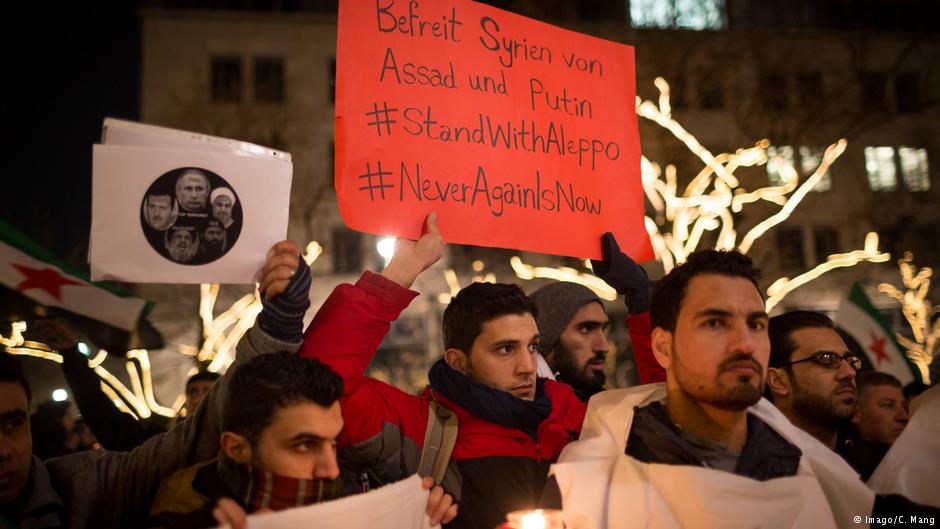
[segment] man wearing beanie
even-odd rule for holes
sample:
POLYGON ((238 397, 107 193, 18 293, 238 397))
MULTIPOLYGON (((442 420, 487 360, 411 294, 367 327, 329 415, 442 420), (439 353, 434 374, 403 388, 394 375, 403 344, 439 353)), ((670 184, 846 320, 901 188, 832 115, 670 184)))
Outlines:
POLYGON ((604 365, 610 346, 606 336, 609 325, 609 320, 601 300, 589 289, 579 284, 568 282, 557 282, 541 287, 529 296, 538 308, 537 324, 540 336, 540 351, 556 380, 569 384, 581 401, 586 401, 594 394, 602 390, 605 382, 604 365))

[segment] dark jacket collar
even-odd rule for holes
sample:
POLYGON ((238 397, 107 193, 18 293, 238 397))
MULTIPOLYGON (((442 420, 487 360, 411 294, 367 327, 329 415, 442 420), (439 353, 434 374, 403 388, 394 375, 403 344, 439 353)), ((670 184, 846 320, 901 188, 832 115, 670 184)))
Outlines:
POLYGON ((538 426, 552 413, 552 403, 544 389, 545 379, 537 379, 535 401, 527 401, 516 397, 509 393, 488 387, 453 369, 440 359, 429 370, 429 381, 432 389, 482 419, 508 428, 519 429, 534 439, 538 439, 538 426))
MULTIPOLYGON (((703 466, 703 461, 695 455, 696 451, 688 440, 682 437, 661 403, 655 402, 646 406, 636 408, 625 453, 643 462, 703 466)), ((784 438, 756 416, 749 413, 747 417, 748 437, 733 473, 762 481, 796 474, 802 454, 801 450, 784 438)))

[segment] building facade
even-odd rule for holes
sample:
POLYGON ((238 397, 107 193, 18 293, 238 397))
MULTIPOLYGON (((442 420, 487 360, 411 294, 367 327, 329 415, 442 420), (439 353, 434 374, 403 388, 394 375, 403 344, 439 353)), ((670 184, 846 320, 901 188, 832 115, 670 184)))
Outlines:
MULTIPOLYGON (((702 0, 566 1, 502 0, 487 3, 584 33, 636 46, 638 96, 655 101, 660 96, 653 79, 663 77, 671 86, 672 116, 711 153, 732 153, 767 139, 770 154, 793 166, 802 180, 816 169, 824 149, 844 137, 849 145, 827 174, 786 220, 757 240, 749 253, 763 270, 766 282, 803 273, 835 254, 861 249, 868 231, 879 233, 881 250, 892 253, 891 263, 863 264, 829 273, 786 297, 777 309, 805 308, 833 312, 858 280, 900 331, 904 326, 893 301, 876 293, 878 282, 901 282, 894 260, 911 250, 918 266, 940 266, 940 72, 940 12, 930 1, 765 1, 702 0)), ((375 238, 348 230, 340 219, 333 189, 333 116, 336 28, 336 9, 321 2, 249 3, 216 2, 197 10, 174 2, 154 2, 142 11, 141 117, 145 122, 246 140, 292 152, 294 161, 289 237, 300 242, 317 240, 325 250, 314 266, 316 306, 337 282, 354 280, 361 270, 381 268, 375 238)), ((476 277, 521 282, 528 292, 542 284, 518 280, 508 262, 517 252, 456 246, 416 287, 423 295, 396 324, 373 366, 375 373, 403 387, 420 388, 424 367, 442 353, 438 318, 449 293, 476 277)), ((644 157, 664 168, 674 164, 680 189, 702 169, 702 162, 671 134, 648 120, 639 120, 644 157)), ((736 174, 748 190, 782 183, 781 171, 773 163, 740 169, 736 174)), ((732 214, 736 232, 743 233, 780 209, 779 204, 759 203, 732 214)), ((521 254, 527 263, 587 270, 579 260, 521 254)), ((627 355, 620 355, 616 384, 633 382, 627 355)), ((623 325, 616 325, 613 338, 621 351, 629 348, 623 325)), ((613 320, 623 317, 622 304, 608 305, 613 320)), ((652 262, 646 267, 654 278, 662 274, 662 267, 652 262)), ((715 232, 707 232, 699 247, 715 243, 715 232)))

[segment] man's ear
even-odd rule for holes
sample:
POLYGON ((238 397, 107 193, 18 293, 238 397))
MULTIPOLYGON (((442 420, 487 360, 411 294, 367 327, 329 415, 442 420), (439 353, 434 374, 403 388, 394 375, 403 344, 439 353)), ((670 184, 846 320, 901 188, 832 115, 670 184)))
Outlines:
POLYGON ((454 348, 448 348, 444 354, 444 359, 448 366, 466 375, 468 374, 468 357, 464 352, 454 348))
POLYGON ((237 462, 248 465, 252 464, 252 451, 251 446, 247 439, 241 435, 233 432, 226 431, 221 434, 220 443, 221 449, 224 454, 231 459, 237 462))
POLYGON ((788 397, 791 393, 791 382, 788 374, 785 369, 781 368, 769 367, 767 375, 767 385, 770 391, 773 394, 775 402, 778 398, 783 398, 788 397))
POLYGON ((672 342, 673 340, 672 333, 660 327, 657 327, 652 330, 651 339, 651 344, 654 356, 662 368, 667 370, 671 368, 672 360, 672 342))

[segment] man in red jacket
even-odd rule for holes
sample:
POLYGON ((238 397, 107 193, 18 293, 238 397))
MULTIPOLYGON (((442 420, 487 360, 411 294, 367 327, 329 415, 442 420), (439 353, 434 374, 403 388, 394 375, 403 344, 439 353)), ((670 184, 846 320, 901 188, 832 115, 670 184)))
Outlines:
POLYGON ((431 214, 427 222, 427 233, 416 242, 399 240, 394 257, 381 275, 365 272, 355 285, 339 285, 325 302, 305 334, 301 355, 320 360, 343 378, 344 393, 341 399, 345 427, 338 440, 341 467, 354 468, 362 481, 377 485, 400 480, 418 470, 432 401, 456 416, 460 426, 442 485, 460 504, 458 516, 448 527, 491 528, 504 521, 507 511, 535 508, 545 484, 548 468, 568 442, 578 436, 585 410, 569 386, 535 376, 538 341, 535 306, 515 284, 475 284, 462 289, 447 308, 442 321, 446 354, 429 370, 430 385, 417 397, 365 376, 366 369, 390 325, 418 293, 408 290, 419 274, 440 259, 443 242, 431 214))

